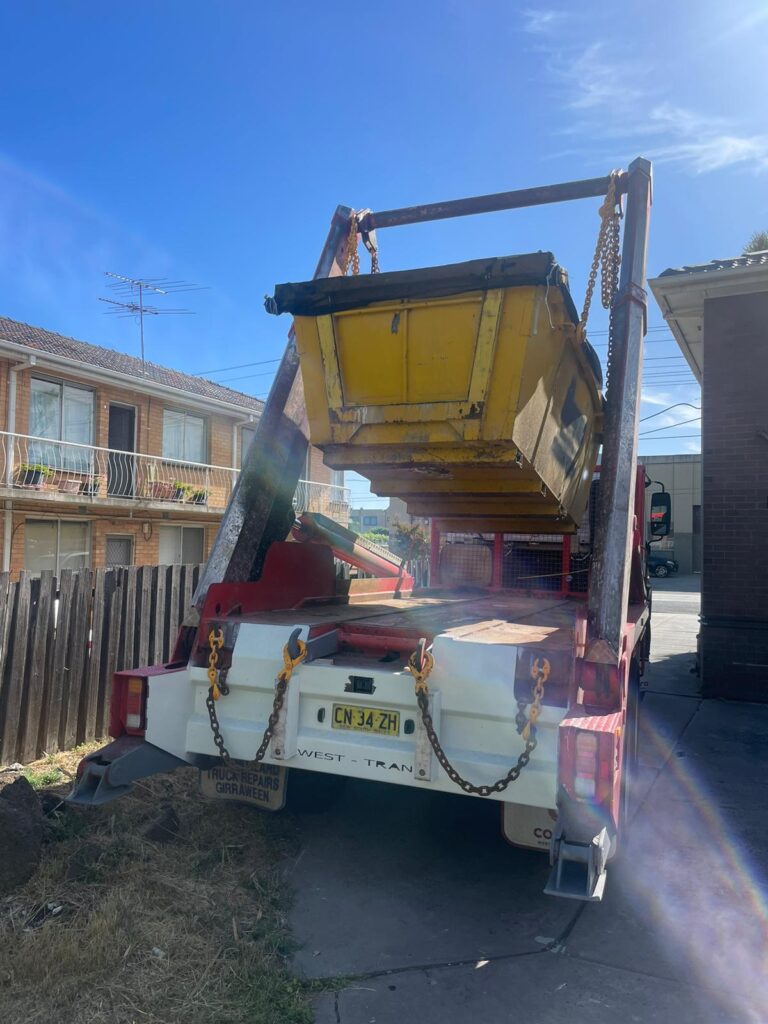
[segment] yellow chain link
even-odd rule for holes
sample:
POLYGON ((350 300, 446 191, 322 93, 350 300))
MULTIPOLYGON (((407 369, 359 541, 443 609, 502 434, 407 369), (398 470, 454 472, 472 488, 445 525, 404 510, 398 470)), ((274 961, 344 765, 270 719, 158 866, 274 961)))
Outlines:
POLYGON ((531 667, 531 676, 535 681, 533 689, 533 701, 528 712, 528 720, 521 733, 523 739, 527 742, 531 734, 531 730, 535 728, 541 712, 541 704, 545 693, 544 684, 548 679, 551 671, 550 662, 545 657, 540 660, 537 656, 533 661, 531 667))
POLYGON ((217 670, 218 656, 218 650, 222 648, 224 644, 224 634, 220 628, 217 633, 211 628, 208 636, 210 651, 208 661, 208 668, 207 673, 212 696, 214 700, 218 700, 221 694, 218 684, 218 675, 217 670))
POLYGON ((346 276, 351 264, 353 276, 359 275, 358 231, 358 217, 357 213, 353 212, 350 219, 350 226, 344 260, 342 266, 342 275, 346 276))
MULTIPOLYGON (((359 275, 360 267, 358 244, 358 237, 360 226, 360 217, 358 213, 352 212, 350 220, 350 227, 342 267, 342 275, 346 277, 351 265, 353 277, 359 275)), ((371 274, 376 274, 380 272, 378 250, 372 237, 366 235, 364 240, 370 253, 371 261, 371 274)))
POLYGON ((620 261, 620 238, 621 198, 617 192, 621 171, 611 171, 609 186, 605 199, 598 212, 600 217, 600 227, 594 255, 590 271, 583 309, 578 328, 579 337, 583 340, 585 333, 599 267, 601 274, 601 302, 604 308, 611 309, 618 287, 618 277, 620 261))

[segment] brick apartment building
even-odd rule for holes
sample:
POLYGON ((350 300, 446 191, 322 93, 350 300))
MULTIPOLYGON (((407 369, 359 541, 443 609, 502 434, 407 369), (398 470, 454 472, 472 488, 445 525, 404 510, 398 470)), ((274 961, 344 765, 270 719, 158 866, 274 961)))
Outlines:
MULTIPOLYGON (((3 571, 73 568, 203 561, 207 556, 245 453, 254 433, 263 405, 262 401, 207 380, 5 318, 0 318, 0 498, 3 508, 0 524, 3 571)), ((308 458, 307 479, 301 482, 296 498, 303 508, 331 509, 342 521, 348 505, 343 480, 323 465, 321 453, 313 449, 308 458)))
POLYGON ((650 283, 660 307, 697 379, 702 383, 702 499, 703 549, 700 651, 703 686, 707 695, 768 701, 768 401, 768 250, 695 266, 668 270, 650 283))

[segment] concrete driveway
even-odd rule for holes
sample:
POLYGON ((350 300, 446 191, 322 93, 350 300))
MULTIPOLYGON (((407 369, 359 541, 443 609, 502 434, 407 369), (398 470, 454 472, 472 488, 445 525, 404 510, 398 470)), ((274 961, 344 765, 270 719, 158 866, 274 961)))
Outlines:
POLYGON ((451 1024, 521 1020, 536 1024, 646 1022, 712 1024, 768 1021, 768 816, 765 785, 768 762, 768 706, 701 702, 693 667, 698 608, 697 579, 681 577, 654 584, 654 662, 646 678, 640 777, 631 840, 624 856, 612 866, 603 903, 584 905, 542 895, 549 868, 545 857, 507 847, 499 835, 498 806, 482 800, 351 781, 329 813, 301 816, 303 850, 288 870, 296 893, 291 924, 300 946, 294 967, 307 978, 334 980, 335 992, 324 992, 316 1002, 316 1024, 451 1024))

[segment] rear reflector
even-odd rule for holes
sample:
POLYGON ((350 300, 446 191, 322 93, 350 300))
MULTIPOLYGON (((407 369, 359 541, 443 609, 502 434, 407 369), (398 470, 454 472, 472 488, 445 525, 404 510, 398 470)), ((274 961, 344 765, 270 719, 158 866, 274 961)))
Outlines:
POLYGON ((598 768, 598 739, 592 732, 578 731, 576 735, 575 747, 574 794, 581 799, 594 799, 596 792, 598 768))
POLYGON ((126 698, 126 705, 125 726, 127 730, 141 730, 143 726, 143 709, 145 680, 138 677, 133 677, 128 680, 126 698))

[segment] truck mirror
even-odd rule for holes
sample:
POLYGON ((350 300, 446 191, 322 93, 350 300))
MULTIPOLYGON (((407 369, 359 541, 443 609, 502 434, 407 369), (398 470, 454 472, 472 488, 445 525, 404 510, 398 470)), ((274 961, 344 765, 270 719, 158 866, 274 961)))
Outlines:
POLYGON ((650 530, 652 538, 662 538, 668 535, 670 531, 671 521, 671 498, 669 493, 665 492, 658 492, 653 494, 651 499, 650 520, 650 530))

